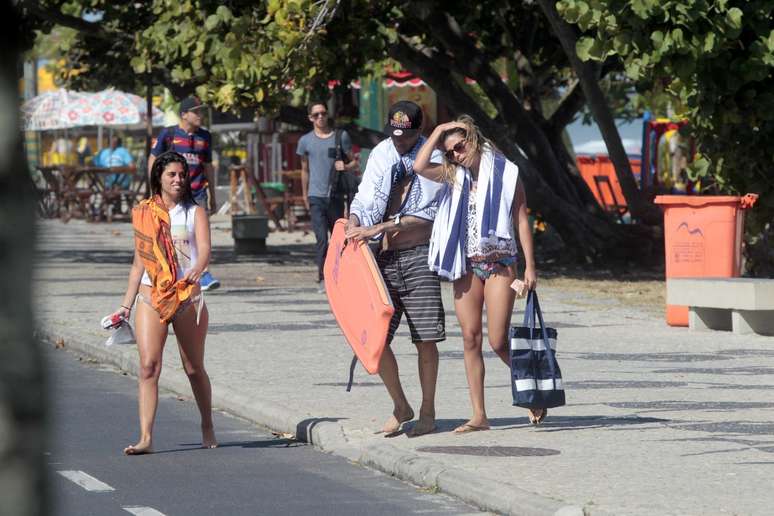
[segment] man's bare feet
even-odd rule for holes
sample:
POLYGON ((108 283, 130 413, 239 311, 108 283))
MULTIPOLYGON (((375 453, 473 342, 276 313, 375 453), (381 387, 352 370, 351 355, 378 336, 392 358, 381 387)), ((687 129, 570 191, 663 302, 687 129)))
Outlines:
POLYGON ((435 421, 434 417, 426 416, 420 416, 419 420, 407 434, 410 437, 416 437, 434 432, 436 429, 435 421))
POLYGON ((153 453, 152 444, 151 440, 140 440, 137 444, 128 446, 123 450, 125 455, 138 455, 149 454, 153 453))
POLYGON ((385 423, 380 433, 391 434, 398 432, 403 424, 413 419, 414 415, 413 409, 407 406, 406 409, 402 410, 395 409, 393 413, 385 423))
POLYGON ((213 427, 207 427, 209 428, 202 427, 202 448, 210 449, 217 448, 218 444, 215 436, 213 427))

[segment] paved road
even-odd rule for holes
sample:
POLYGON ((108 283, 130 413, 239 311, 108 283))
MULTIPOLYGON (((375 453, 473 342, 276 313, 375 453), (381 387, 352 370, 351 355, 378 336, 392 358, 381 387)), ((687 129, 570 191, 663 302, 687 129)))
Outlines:
POLYGON ((158 414, 154 456, 126 457, 121 454, 122 447, 136 437, 136 385, 134 379, 92 362, 78 360, 75 355, 64 351, 50 351, 48 355, 53 419, 52 448, 48 460, 52 475, 55 514, 65 516, 137 514, 144 516, 298 514, 374 515, 417 514, 474 514, 475 510, 444 495, 424 493, 412 486, 368 469, 353 465, 341 458, 319 452, 306 445, 274 437, 271 433, 243 421, 221 413, 216 414, 215 422, 221 447, 215 450, 199 450, 198 415, 194 403, 168 394, 162 396, 158 414))

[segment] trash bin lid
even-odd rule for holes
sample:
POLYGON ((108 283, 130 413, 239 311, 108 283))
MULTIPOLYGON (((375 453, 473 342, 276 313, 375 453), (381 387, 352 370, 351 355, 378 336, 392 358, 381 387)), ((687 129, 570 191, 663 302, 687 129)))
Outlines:
POLYGON ((742 197, 738 196, 708 196, 686 195, 661 195, 654 198, 654 203, 661 205, 685 205, 693 207, 698 207, 715 204, 739 204, 742 197))

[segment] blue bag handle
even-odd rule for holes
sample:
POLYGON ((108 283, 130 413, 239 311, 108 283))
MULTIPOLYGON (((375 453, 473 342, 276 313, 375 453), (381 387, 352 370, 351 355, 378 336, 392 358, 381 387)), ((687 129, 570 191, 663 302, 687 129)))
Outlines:
POLYGON ((530 329, 530 339, 533 339, 533 333, 537 328, 534 323, 539 322, 539 327, 542 331, 542 339, 545 347, 548 360, 549 369, 553 379, 554 379, 556 368, 555 356, 551 351, 550 342, 548 338, 547 333, 539 303, 537 294, 535 290, 530 290, 528 293, 524 317, 524 326, 530 329), (535 320, 535 316, 537 316, 538 321, 535 320))

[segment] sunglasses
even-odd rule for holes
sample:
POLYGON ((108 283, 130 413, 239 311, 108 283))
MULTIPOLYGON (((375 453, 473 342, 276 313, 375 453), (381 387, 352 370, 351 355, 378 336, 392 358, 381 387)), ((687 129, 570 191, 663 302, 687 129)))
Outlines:
POLYGON ((445 152, 445 155, 448 161, 454 161, 454 152, 461 154, 465 149, 466 144, 467 144, 466 140, 461 140, 456 143, 453 147, 445 152))
POLYGON ((324 111, 320 112, 310 113, 310 118, 316 119, 321 117, 325 117, 327 115, 327 111, 324 111))

